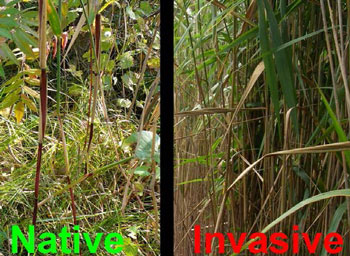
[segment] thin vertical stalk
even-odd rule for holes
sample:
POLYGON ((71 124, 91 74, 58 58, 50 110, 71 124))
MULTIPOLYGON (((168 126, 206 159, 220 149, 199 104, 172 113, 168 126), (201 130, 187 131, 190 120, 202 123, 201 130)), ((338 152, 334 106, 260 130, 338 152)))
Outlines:
MULTIPOLYGON (((64 155, 65 165, 65 173, 67 180, 67 186, 71 185, 70 176, 70 171, 68 154, 67 147, 64 130, 62 121, 60 115, 60 105, 61 99, 60 95, 61 89, 61 48, 62 36, 60 35, 58 36, 57 55, 57 82, 56 103, 56 107, 57 115, 59 123, 61 137, 64 155)), ((71 186, 69 189, 71 202, 73 222, 74 225, 77 225, 76 213, 76 209, 75 205, 73 188, 71 186)), ((62 18, 62 0, 58 0, 58 14, 60 22, 61 24, 62 18)), ((81 255, 81 251, 79 251, 79 255, 81 255)))
POLYGON ((97 101, 97 94, 99 86, 101 81, 100 66, 100 43, 101 23, 101 19, 100 14, 96 14, 95 21, 95 60, 96 70, 94 74, 95 79, 93 96, 92 101, 91 117, 90 130, 87 152, 89 152, 93 135, 93 130, 95 114, 96 107, 97 101))
MULTIPOLYGON (((60 35, 58 35, 57 40, 57 75, 56 102, 56 107, 57 115, 59 115, 60 111, 60 103, 61 99, 60 95, 61 89, 61 50, 62 36, 60 35)), ((62 0, 59 0, 58 3, 58 14, 60 22, 61 22, 62 18, 62 0)))
POLYGON ((39 59, 41 72, 40 81, 40 102, 39 125, 38 150, 35 181, 34 202, 34 206, 32 223, 35 227, 36 224, 39 192, 40 170, 41 168, 42 150, 46 124, 47 106, 47 85, 46 62, 46 36, 47 6, 47 0, 39 0, 39 59))

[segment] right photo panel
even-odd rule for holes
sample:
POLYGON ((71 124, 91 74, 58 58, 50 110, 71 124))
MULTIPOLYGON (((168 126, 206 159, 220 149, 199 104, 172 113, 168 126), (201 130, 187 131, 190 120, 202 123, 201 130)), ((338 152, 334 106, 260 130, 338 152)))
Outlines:
POLYGON ((237 0, 233 1, 213 0, 174 0, 174 101, 175 105, 174 130, 174 231, 174 254, 178 256, 197 255, 320 255, 350 255, 350 191, 349 187, 350 155, 349 129, 350 117, 349 61, 350 13, 350 0, 328 0, 237 0))

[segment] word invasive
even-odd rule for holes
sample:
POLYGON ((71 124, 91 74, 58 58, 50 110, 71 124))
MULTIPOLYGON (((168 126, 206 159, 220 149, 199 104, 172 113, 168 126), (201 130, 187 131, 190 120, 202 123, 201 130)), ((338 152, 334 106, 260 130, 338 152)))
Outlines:
MULTIPOLYGON (((249 252, 255 254, 260 253, 267 254, 269 249, 270 253, 281 254, 286 253, 289 249, 289 239, 286 234, 279 232, 270 235, 268 240, 267 234, 261 233, 254 233, 247 237, 247 233, 243 233, 238 237, 234 237, 233 233, 226 233, 234 253, 240 253, 245 243, 246 238, 249 238, 250 242, 248 246, 249 252)), ((293 233, 291 239, 292 248, 291 249, 293 254, 299 254, 299 250, 301 243, 305 244, 309 253, 314 254, 320 244, 323 244, 324 249, 331 254, 336 254, 342 251, 343 239, 341 235, 337 233, 330 233, 326 235, 322 243, 321 241, 322 233, 316 233, 315 238, 310 238, 309 234, 305 233, 301 233, 301 237, 298 231, 298 225, 293 225, 293 233)), ((212 252, 211 244, 213 239, 217 238, 219 243, 218 252, 221 254, 225 253, 225 236, 221 233, 205 233, 205 253, 208 254, 212 252)), ((197 254, 201 253, 201 233, 199 224, 194 226, 194 252, 197 254)))
MULTIPOLYGON (((28 253, 35 253, 36 249, 35 232, 35 228, 33 225, 29 225, 28 240, 22 232, 18 225, 14 225, 11 229, 12 246, 11 247, 12 253, 18 253, 19 248, 18 245, 20 241, 28 253)), ((67 227, 63 227, 58 235, 61 240, 61 251, 63 254, 80 253, 80 247, 79 243, 80 235, 79 233, 67 233, 67 227), (73 249, 68 248, 68 239, 73 237, 73 249)), ((42 240, 37 246, 37 250, 41 253, 45 254, 52 253, 57 253, 56 239, 57 239, 56 235, 49 232, 41 233, 38 238, 42 240)), ((119 233, 111 233, 107 234, 104 240, 104 244, 105 250, 109 253, 114 254, 122 252, 123 238, 119 233)), ((90 253, 96 253, 102 238, 103 233, 96 233, 96 236, 93 242, 88 233, 81 233, 84 239, 90 253)), ((75 225, 73 228, 74 231, 79 231, 79 226, 75 225)))

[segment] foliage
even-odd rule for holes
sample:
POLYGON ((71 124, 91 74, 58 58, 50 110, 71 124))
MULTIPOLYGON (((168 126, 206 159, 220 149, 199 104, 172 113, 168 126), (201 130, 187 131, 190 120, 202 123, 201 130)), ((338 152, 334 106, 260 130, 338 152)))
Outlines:
MULTIPOLYGON (((288 235, 292 233, 292 225, 298 225, 301 232, 307 231, 312 236, 318 232, 336 231, 346 237, 349 231, 350 215, 350 201, 348 197, 350 94, 348 84, 350 14, 349 1, 251 0, 225 1, 188 1, 176 0, 175 7, 174 51, 175 55, 175 176, 175 255, 187 255, 188 248, 193 248, 192 228, 195 224, 206 228, 205 232, 220 232, 224 233, 283 232, 288 235), (346 197, 337 197, 340 193, 346 197)), ((350 247, 345 244, 342 255, 350 254, 350 247)), ((307 254, 305 245, 300 245, 300 255, 307 254)), ((229 256, 232 252, 228 247, 224 254, 229 256)), ((319 247, 316 254, 326 254, 319 247)), ((238 255, 248 255, 246 249, 238 255)))
MULTIPOLYGON (((89 11, 87 22, 83 11, 91 7, 87 1, 69 1, 49 0, 47 12, 48 23, 46 37, 48 41, 46 51, 48 82, 48 104, 47 125, 43 145, 41 169, 38 218, 38 230, 54 232, 73 222, 72 207, 67 184, 71 184, 74 194, 78 225, 88 232, 120 232, 126 239, 124 255, 159 255, 158 211, 159 207, 159 155, 158 116, 159 87, 157 77, 159 70, 159 1, 102 1, 95 11, 89 11), (101 85, 97 92, 90 152, 87 153, 85 146, 88 139, 87 127, 91 121, 89 100, 93 99, 94 74, 97 67, 101 75, 101 85), (94 49, 96 42, 90 46, 90 39, 95 37, 95 16, 98 12, 101 16, 101 48, 99 66, 94 49), (124 141, 140 129, 147 135, 145 147, 125 146, 124 141), (58 81, 59 55, 61 59, 61 82, 58 81), (69 165, 71 183, 67 183, 66 176, 69 165), (94 174, 90 177, 84 177, 86 171, 94 174), (63 125, 62 130, 58 122, 61 117, 63 125), (152 144, 154 133, 157 143, 152 144), (66 142, 62 144, 62 133, 66 142), (58 51, 59 41, 62 45, 58 51)), ((9 231, 12 224, 29 225, 32 212, 37 140, 39 123, 40 83, 38 16, 38 3, 34 1, 0 1, 0 173, 0 253, 7 255, 9 251, 9 231)), ((108 255, 102 251, 97 255, 108 255)))

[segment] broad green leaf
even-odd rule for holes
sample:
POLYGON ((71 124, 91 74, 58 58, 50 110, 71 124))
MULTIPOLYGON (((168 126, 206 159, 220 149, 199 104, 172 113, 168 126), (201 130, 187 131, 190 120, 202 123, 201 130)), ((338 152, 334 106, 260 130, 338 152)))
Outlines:
POLYGON ((272 101, 274 108, 275 117, 277 118, 277 125, 280 138, 281 138, 281 129, 279 112, 280 110, 278 90, 277 77, 274 63, 271 52, 269 39, 268 36, 265 17, 265 14, 262 1, 260 0, 257 1, 258 5, 259 27, 259 33, 261 52, 265 67, 266 81, 267 85, 268 85, 272 101))
POLYGON ((92 10, 91 9, 88 17, 88 23, 90 26, 93 22, 95 17, 95 12, 92 10))
POLYGON ((21 30, 15 30, 15 32, 13 34, 13 39, 16 44, 21 50, 22 52, 28 56, 33 58, 35 57, 34 53, 28 43, 23 37, 21 32, 18 32, 21 30))
POLYGON ((15 15, 20 13, 20 11, 18 9, 14 8, 10 7, 12 8, 7 8, 0 10, 0 15, 9 15, 7 14, 11 15, 15 15))
POLYGON ((3 89, 3 93, 7 93, 6 94, 10 93, 15 90, 22 86, 23 84, 23 80, 21 79, 16 79, 18 80, 14 80, 14 82, 10 85, 6 87, 3 89))
POLYGON ((18 24, 13 18, 7 17, 0 17, 0 24, 8 28, 13 28, 18 26, 18 24))
POLYGON ((48 18, 50 25, 52 29, 52 30, 56 36, 60 36, 62 32, 61 29, 61 27, 59 17, 55 8, 51 0, 48 0, 47 10, 48 18))
MULTIPOLYGON (((299 128, 296 111, 295 107, 297 103, 296 96, 296 91, 293 84, 293 77, 291 69, 291 61, 288 57, 286 50, 287 49, 283 49, 274 53, 275 57, 276 67, 282 89, 283 94, 288 108, 294 108, 291 113, 291 117, 295 133, 298 135, 299 133, 299 128)), ((270 27, 271 40, 273 48, 279 48, 283 43, 275 16, 270 4, 267 0, 264 0, 267 15, 270 27)))
POLYGON ((37 47, 38 45, 38 41, 32 36, 25 32, 21 29, 17 29, 18 35, 23 42, 25 42, 29 43, 33 47, 37 47))
POLYGON ((19 99, 20 95, 19 96, 19 91, 17 90, 7 95, 0 103, 0 110, 11 106, 19 99))
POLYGON ((0 29, 0 36, 5 37, 9 39, 12 39, 12 35, 11 34, 7 29, 1 28, 0 29))
MULTIPOLYGON (((150 162, 151 160, 152 147, 153 133, 149 131, 142 131, 140 132, 136 132, 126 139, 124 143, 129 144, 133 143, 137 143, 135 154, 136 157, 143 161, 147 161, 150 162)), ((155 143, 154 156, 154 160, 159 163, 160 159, 160 154, 159 150, 160 142, 160 138, 156 133, 155 143)))
POLYGON ((13 62, 15 63, 13 64, 19 65, 19 62, 11 50, 6 43, 2 43, 1 45, 0 43, 0 48, 5 56, 3 57, 5 57, 12 61, 13 62))
POLYGON ((129 71, 125 73, 124 73, 121 78, 124 84, 129 90, 134 91, 133 85, 135 85, 137 80, 136 77, 136 76, 134 72, 129 71))
POLYGON ((148 170, 149 170, 149 167, 147 166, 140 166, 136 168, 134 172, 135 175, 138 175, 143 177, 150 176, 150 174, 148 170))
POLYGON ((119 65, 122 69, 126 69, 132 67, 134 63, 134 60, 132 56, 130 51, 123 53, 120 58, 118 66, 119 65))

